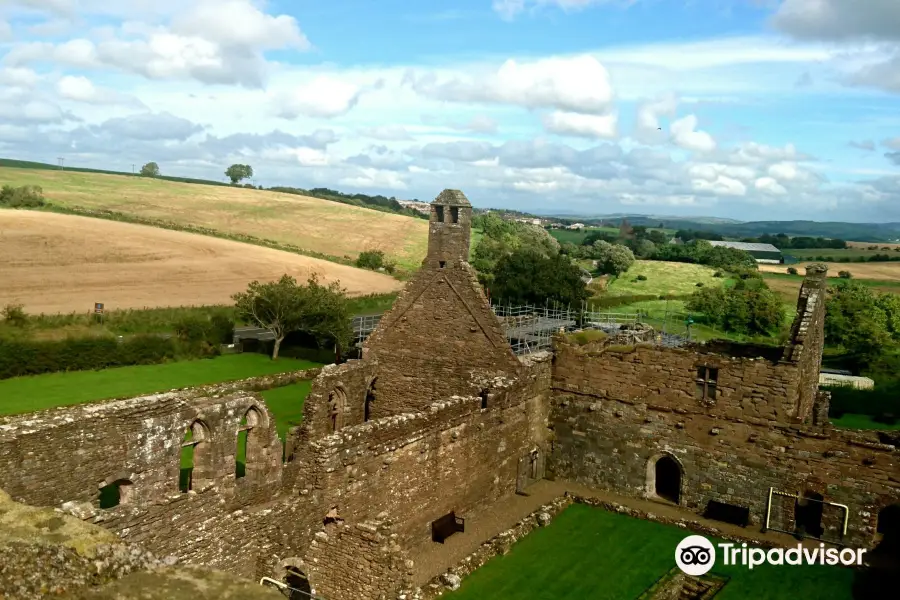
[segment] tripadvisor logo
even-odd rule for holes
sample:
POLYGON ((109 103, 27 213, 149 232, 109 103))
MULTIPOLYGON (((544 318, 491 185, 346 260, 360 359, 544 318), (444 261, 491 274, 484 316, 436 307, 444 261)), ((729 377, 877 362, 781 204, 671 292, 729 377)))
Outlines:
MULTIPOLYGON (((738 544, 729 542, 717 543, 723 566, 741 565, 751 569, 764 564, 777 565, 829 565, 862 566, 865 549, 841 548, 826 548, 824 543, 820 543, 818 547, 805 547, 801 544, 790 548, 775 548, 767 549, 756 547, 749 547, 747 543, 738 544)), ((697 535, 691 535, 682 540, 675 549, 676 564, 682 572, 692 576, 704 575, 712 569, 716 562, 716 548, 707 538, 697 535)))

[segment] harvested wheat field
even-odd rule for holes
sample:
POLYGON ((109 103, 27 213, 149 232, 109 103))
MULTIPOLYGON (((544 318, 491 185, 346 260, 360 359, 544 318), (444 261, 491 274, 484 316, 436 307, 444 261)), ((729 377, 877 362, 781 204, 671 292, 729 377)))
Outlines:
MULTIPOLYGON (((845 263, 832 263, 826 263, 829 277, 837 277, 839 271, 849 271, 853 277, 858 279, 877 280, 892 282, 900 282, 900 262, 845 263)), ((789 265, 758 264, 760 272, 786 273, 789 267, 795 267, 801 275, 805 273, 805 267, 815 261, 811 261, 789 265)))
POLYGON ((0 168, 0 185, 40 185, 47 199, 58 205, 110 210, 139 217, 169 221, 177 224, 204 227, 231 234, 243 234, 296 246, 304 250, 339 257, 347 256, 354 258, 364 250, 377 248, 406 268, 417 268, 426 254, 428 221, 304 196, 235 187, 180 183, 150 178, 50 170, 0 168))
POLYGON ((867 249, 871 247, 876 247, 880 250, 884 248, 888 248, 892 250, 896 248, 900 247, 900 244, 896 243, 878 242, 867 242, 847 241, 848 247, 852 248, 856 248, 867 249))
POLYGON ((244 290, 249 282, 274 280, 286 273, 304 282, 313 272, 324 282, 338 280, 350 295, 394 292, 402 286, 401 282, 383 274, 262 247, 205 236, 92 218, 32 211, 0 210, 0 282, 0 306, 10 303, 22 303, 30 313, 81 312, 91 310, 95 302, 103 302, 108 310, 117 309, 193 305, 229 304, 232 293, 244 290))

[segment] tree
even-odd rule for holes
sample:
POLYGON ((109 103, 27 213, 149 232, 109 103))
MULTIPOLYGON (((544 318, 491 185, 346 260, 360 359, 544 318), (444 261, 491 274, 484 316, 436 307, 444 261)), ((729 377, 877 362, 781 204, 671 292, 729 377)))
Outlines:
POLYGON ((491 289, 491 296, 501 301, 515 304, 542 303, 548 300, 564 304, 578 306, 590 296, 583 279, 581 269, 566 256, 558 254, 546 256, 530 248, 518 250, 509 255, 503 257, 498 261, 494 274, 494 283, 491 289))
POLYGON ((607 274, 618 276, 625 272, 631 267, 635 260, 634 255, 630 249, 622 245, 612 244, 601 240, 594 243, 591 255, 597 262, 597 270, 602 274, 607 274))
POLYGON ((478 218, 483 231, 482 238, 472 251, 471 262, 478 272, 480 282, 484 285, 491 286, 494 279, 494 273, 499 260, 521 249, 528 249, 547 257, 559 254, 560 243, 541 227, 510 221, 505 221, 491 213, 478 218))
POLYGON ((302 331, 314 336, 320 346, 332 340, 339 349, 348 346, 351 334, 351 317, 345 294, 336 281, 326 286, 319 285, 317 277, 314 273, 305 286, 299 285, 293 277, 284 274, 278 281, 263 283, 255 281, 249 284, 247 291, 233 295, 238 318, 255 324, 272 333, 275 338, 272 357, 277 360, 281 344, 288 333, 302 331))
POLYGON ((232 184, 236 184, 244 179, 253 178, 253 171, 252 166, 240 164, 233 164, 225 170, 225 175, 230 178, 232 184))
POLYGON ((141 176, 150 177, 158 177, 160 174, 160 169, 157 163, 153 162, 149 162, 142 166, 140 173, 141 176))
POLYGON ((736 282, 734 286, 728 289, 721 287, 700 289, 692 295, 685 307, 690 311, 702 313, 709 324, 719 327, 725 331, 753 335, 769 335, 784 323, 784 308, 778 295, 767 287, 762 279, 747 279, 736 282))
POLYGON ((848 355, 847 360, 854 367, 858 369, 866 368, 881 358, 900 341, 900 304, 889 294, 877 294, 865 285, 850 280, 830 288, 826 303, 825 326, 826 343, 843 347, 848 355))

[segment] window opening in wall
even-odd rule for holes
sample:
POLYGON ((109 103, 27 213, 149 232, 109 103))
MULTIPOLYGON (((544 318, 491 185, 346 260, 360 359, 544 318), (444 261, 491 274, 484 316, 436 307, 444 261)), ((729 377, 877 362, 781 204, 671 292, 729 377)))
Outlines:
POLYGON ((824 532, 824 528, 822 527, 823 503, 824 497, 820 494, 811 491, 807 491, 796 501, 795 508, 795 527, 796 533, 802 536, 808 536, 816 538, 820 538, 824 532))
POLYGON ((99 508, 104 509, 108 509, 128 502, 131 490, 132 482, 126 479, 121 479, 113 482, 100 488, 99 493, 99 508))
POLYGON ((750 512, 750 508, 730 504, 714 500, 710 500, 702 516, 706 518, 745 527, 749 524, 750 512))
POLYGON ((329 397, 330 428, 332 433, 339 431, 343 425, 343 417, 346 403, 345 401, 346 397, 342 388, 337 388, 330 392, 329 397))
POLYGON ((446 265, 446 261, 439 261, 439 268, 444 269, 446 265))
POLYGON ((481 403, 481 409, 488 409, 488 403, 489 391, 486 389, 482 389, 480 393, 481 403))
POLYGON ((704 400, 713 401, 716 399, 716 391, 718 375, 718 368, 703 366, 698 366, 697 371, 696 388, 698 397, 704 400))
POLYGON ((371 419, 373 405, 376 400, 376 387, 377 377, 370 382, 370 383, 367 389, 364 405, 364 421, 367 422, 371 419))
POLYGON ((681 474, 681 467, 671 456, 663 456, 656 461, 655 468, 654 488, 656 496, 665 500, 678 504, 680 500, 681 474))
POLYGON ((437 222, 443 222, 444 220, 444 207, 439 205, 437 205, 433 208, 435 209, 436 219, 437 222))
POLYGON ((237 448, 235 458, 235 478, 243 478, 246 474, 247 448, 247 442, 250 431, 253 427, 248 424, 248 416, 245 414, 239 425, 237 436, 237 448))
POLYGON ((533 450, 530 454, 530 478, 535 480, 539 479, 538 466, 539 468, 539 454, 538 450, 533 450))
POLYGON ((455 207, 450 207, 451 224, 452 223, 458 223, 459 212, 459 208, 454 206, 455 207))
POLYGON ((203 460, 205 453, 205 443, 208 439, 205 426, 198 420, 193 422, 188 428, 182 441, 180 456, 180 465, 179 488, 181 492, 187 492, 195 488, 195 469, 200 462, 202 467, 208 469, 208 465, 203 460))

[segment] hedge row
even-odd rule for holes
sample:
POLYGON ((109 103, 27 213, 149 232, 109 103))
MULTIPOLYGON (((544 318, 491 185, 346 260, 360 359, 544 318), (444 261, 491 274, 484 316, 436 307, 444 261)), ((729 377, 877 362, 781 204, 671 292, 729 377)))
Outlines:
POLYGON ((42 340, 0 341, 0 379, 62 371, 93 370, 111 367, 160 363, 175 357, 178 350, 178 344, 175 339, 149 335, 140 335, 121 341, 110 337, 55 340, 42 340))
POLYGON ((877 419, 889 414, 895 418, 900 417, 900 386, 896 385, 877 385, 874 390, 861 390, 846 386, 837 386, 825 388, 831 392, 830 410, 829 415, 836 418, 846 413, 863 414, 877 419))

